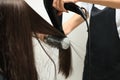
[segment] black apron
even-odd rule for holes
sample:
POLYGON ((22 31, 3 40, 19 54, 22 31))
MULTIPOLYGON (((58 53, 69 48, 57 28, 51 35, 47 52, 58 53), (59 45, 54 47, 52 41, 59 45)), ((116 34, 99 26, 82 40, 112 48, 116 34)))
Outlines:
POLYGON ((115 15, 116 17, 116 11, 115 9, 106 7, 105 9, 101 10, 100 10, 93 6, 92 9, 90 21, 90 26, 89 30, 87 46, 87 50, 85 58, 84 70, 83 75, 83 80, 120 80, 120 41, 117 30, 116 22, 115 19, 116 21, 115 15))

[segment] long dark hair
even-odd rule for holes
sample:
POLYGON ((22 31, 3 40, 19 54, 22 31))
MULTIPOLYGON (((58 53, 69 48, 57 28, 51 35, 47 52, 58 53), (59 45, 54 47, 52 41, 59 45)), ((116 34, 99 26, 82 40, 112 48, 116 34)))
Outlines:
POLYGON ((21 0, 2 0, 0 4, 0 12, 1 16, 0 29, 1 30, 0 33, 0 55, 2 56, 3 60, 2 69, 4 73, 8 80, 37 80, 37 74, 34 61, 34 57, 32 45, 32 41, 31 37, 32 33, 28 12, 27 13, 26 8, 25 6, 21 0))
MULTIPOLYGON (((30 15, 30 18, 32 27, 32 31, 34 32, 46 34, 57 36, 61 38, 63 38, 67 36, 65 35, 52 26, 47 22, 39 15, 32 9, 27 5, 30 15)), ((62 72, 63 76, 64 74, 66 78, 68 77, 72 69, 71 62, 71 48, 70 47, 67 49, 61 49, 60 47, 59 52, 59 72, 62 72)))
MULTIPOLYGON (((32 44, 32 36, 33 32, 36 33, 40 33, 54 35, 61 37, 65 37, 65 35, 60 32, 53 27, 41 17, 23 0, 3 0, 1 1, 0 2, 0 67, 7 80, 38 80, 37 73, 35 65, 33 49, 32 44)), ((66 50, 59 49, 60 54, 59 55, 59 71, 63 73, 66 76, 64 77, 68 77, 71 69, 71 59, 70 48, 69 48, 66 50)))

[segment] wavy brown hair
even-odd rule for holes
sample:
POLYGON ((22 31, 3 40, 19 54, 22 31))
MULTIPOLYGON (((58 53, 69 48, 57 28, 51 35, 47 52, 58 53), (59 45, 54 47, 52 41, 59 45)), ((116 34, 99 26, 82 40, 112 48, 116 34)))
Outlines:
MULTIPOLYGON (((41 17, 23 0, 4 0, 0 1, 0 66, 1 70, 0 71, 4 74, 7 79, 8 80, 38 80, 37 73, 35 65, 35 61, 34 56, 32 44, 32 36, 33 32, 36 33, 40 33, 54 35, 62 37, 65 37, 65 35, 60 32, 53 27, 41 17)), ((67 79, 67 76, 68 78, 71 68, 71 55, 70 48, 66 50, 60 49, 59 52, 59 71, 63 73, 67 79)))

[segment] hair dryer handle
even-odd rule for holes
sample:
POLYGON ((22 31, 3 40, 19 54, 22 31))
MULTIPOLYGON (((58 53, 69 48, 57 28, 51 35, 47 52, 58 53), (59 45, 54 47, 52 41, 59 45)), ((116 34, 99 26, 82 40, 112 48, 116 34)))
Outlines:
POLYGON ((87 18, 88 17, 84 14, 86 13, 82 11, 84 10, 80 9, 82 8, 78 6, 74 3, 70 2, 71 3, 65 3, 64 5, 65 9, 76 13, 82 16, 82 17, 85 21, 87 18))

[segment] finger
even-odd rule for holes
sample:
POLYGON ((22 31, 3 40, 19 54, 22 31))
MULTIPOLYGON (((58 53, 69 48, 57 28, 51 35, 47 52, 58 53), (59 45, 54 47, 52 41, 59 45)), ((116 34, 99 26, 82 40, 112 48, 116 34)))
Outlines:
POLYGON ((66 12, 66 9, 64 7, 64 2, 61 0, 54 0, 52 5, 54 5, 52 6, 58 10, 58 11, 62 12, 66 12))
POLYGON ((57 8, 57 0, 53 0, 52 6, 55 8, 57 8))
POLYGON ((59 11, 57 14, 58 16, 62 15, 63 12, 59 11))
POLYGON ((60 11, 66 12, 66 9, 64 7, 64 1, 61 0, 58 4, 60 9, 62 10, 60 11))

